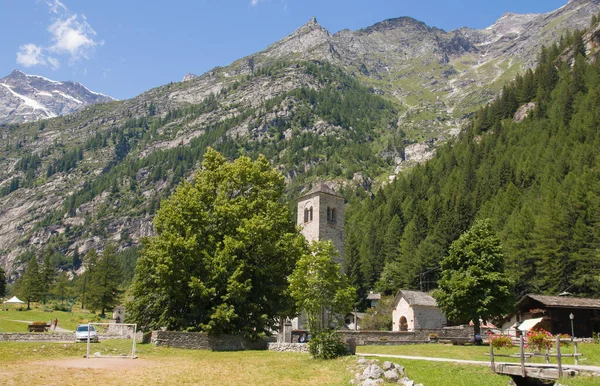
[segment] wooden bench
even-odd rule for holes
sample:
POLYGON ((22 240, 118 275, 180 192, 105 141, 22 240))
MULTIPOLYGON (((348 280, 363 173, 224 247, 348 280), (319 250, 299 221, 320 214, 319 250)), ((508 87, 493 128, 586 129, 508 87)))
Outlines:
POLYGON ((29 325, 28 326, 28 332, 47 332, 48 330, 51 326, 47 324, 31 324, 29 325))

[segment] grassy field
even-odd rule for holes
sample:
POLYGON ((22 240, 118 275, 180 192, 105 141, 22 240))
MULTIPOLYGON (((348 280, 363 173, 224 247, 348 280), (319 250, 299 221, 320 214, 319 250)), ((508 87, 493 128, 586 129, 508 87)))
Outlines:
MULTIPOLYGON (((347 357, 329 361, 312 360, 307 354, 279 353, 266 351, 218 352, 164 348, 151 345, 137 345, 139 359, 83 359, 86 349, 86 344, 74 344, 0 342, 0 376, 3 385, 93 384, 114 385, 190 385, 348 385, 353 373, 347 369, 356 363, 356 357, 347 357)), ((509 378, 493 374, 485 366, 473 366, 406 360, 392 360, 403 365, 408 376, 417 382, 427 385, 469 386, 473 385, 506 386, 509 378)), ((131 347, 131 341, 107 341, 92 345, 92 352, 100 352, 103 356, 110 355, 128 354, 131 347)))
MULTIPOLYGON (((398 359, 394 359, 407 367, 408 376, 426 385, 491 385, 508 378, 498 376, 488 371, 488 376, 480 378, 482 371, 475 366, 462 366, 445 363, 438 363, 398 359), (454 371, 450 371, 454 365, 457 369, 457 376, 454 371), (471 383, 478 379, 482 379, 481 383, 471 383), (419 381, 426 378, 428 382, 419 381)), ((363 353, 396 355, 417 356, 483 361, 489 360, 489 346, 460 346, 437 344, 420 344, 416 345, 386 346, 357 346, 357 354, 363 353)), ((600 344, 579 344, 579 352, 584 354, 580 361, 581 365, 600 365, 600 344)), ((590 386, 600 384, 600 378, 594 377, 581 376, 576 378, 562 379, 559 384, 569 386, 590 386)), ((518 347, 508 350, 496 350, 495 352, 501 354, 509 354, 518 353, 518 347)), ((512 362, 518 362, 519 358, 498 358, 497 361, 512 362)), ((561 352, 567 354, 573 353, 573 346, 561 348, 561 352)), ((562 363, 570 364, 574 363, 573 359, 569 358, 562 363)), ((543 358, 536 358, 535 362, 544 363, 543 358)), ((507 383, 496 383, 504 385, 507 383)))
MULTIPOLYGON (((360 346, 356 348, 358 353, 386 354, 397 355, 422 356, 442 358, 448 358, 468 360, 486 361, 489 360, 489 346, 460 346, 440 344, 420 344, 416 345, 384 346, 360 346)), ((600 344, 588 344, 579 344, 579 352, 583 354, 583 359, 580 359, 580 365, 596 365, 600 366, 600 344)), ((509 350, 495 350, 495 354, 515 354, 519 352, 518 346, 509 350)), ((563 354, 573 354, 573 346, 560 348, 563 354)), ((519 358, 498 358, 497 361, 512 362, 518 362, 519 358)), ((574 364, 573 358, 566 358, 562 361, 567 364, 574 364)), ((535 362, 544 362, 544 358, 535 358, 535 362)), ((528 362, 533 362, 533 360, 528 360, 528 362)))
MULTIPOLYGON (((114 385, 189 385, 347 385, 353 374, 347 369, 356 363, 356 357, 348 357, 330 361, 311 360, 307 354, 279 353, 265 351, 219 352, 165 348, 148 345, 137 345, 139 359, 83 359, 86 349, 86 344, 77 344, 0 342, 0 377, 3 385, 93 384, 114 385)), ((485 366, 393 359, 391 360, 404 366, 407 376, 424 385, 449 386, 506 386, 509 377, 494 374, 485 366)), ((486 347, 433 345, 359 347, 359 351, 385 354, 410 355, 422 355, 463 359, 485 360, 486 347)), ((131 341, 106 341, 92 345, 92 352, 99 352, 104 356, 111 355, 128 354, 131 347, 131 341)), ((561 380, 561 384, 573 386, 598 385, 598 378, 581 378, 561 380)), ((598 353, 596 345, 584 345, 583 352, 598 353)))
MULTIPOLYGON (((307 355, 290 353, 278 353, 267 351, 217 352, 163 348, 157 348, 151 345, 138 345, 139 359, 81 359, 86 351, 86 344, 56 344, 0 342, 0 377, 3 385, 95 384, 110 385, 253 385, 347 385, 352 374, 346 369, 355 359, 348 357, 332 361, 319 361, 311 359, 307 355)), ((93 350, 104 354, 125 352, 130 348, 131 342, 109 341, 91 345, 93 350)))
POLYGON ((58 326, 70 330, 75 330, 78 324, 83 323, 87 323, 91 321, 99 321, 98 317, 91 313, 87 312, 71 312, 55 311, 49 312, 45 311, 40 308, 33 308, 31 311, 24 310, 20 311, 12 309, 0 311, 0 332, 27 332, 27 323, 17 321, 47 321, 58 319, 58 326))

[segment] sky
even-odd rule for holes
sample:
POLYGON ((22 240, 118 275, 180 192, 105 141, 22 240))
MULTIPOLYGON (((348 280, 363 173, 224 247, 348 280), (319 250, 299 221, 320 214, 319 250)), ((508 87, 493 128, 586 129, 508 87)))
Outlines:
POLYGON ((462 27, 484 28, 492 24, 506 12, 525 13, 545 13, 563 6, 568 0, 511 0, 495 1, 471 0, 190 0, 0 0, 0 78, 17 69, 29 74, 41 75, 54 80, 71 80, 79 82, 94 91, 110 95, 118 99, 131 98, 154 87, 181 80, 188 71, 199 75, 217 66, 226 66, 237 59, 261 50, 292 32, 313 17, 332 34, 343 29, 357 30, 390 18, 409 16, 447 31, 462 27))

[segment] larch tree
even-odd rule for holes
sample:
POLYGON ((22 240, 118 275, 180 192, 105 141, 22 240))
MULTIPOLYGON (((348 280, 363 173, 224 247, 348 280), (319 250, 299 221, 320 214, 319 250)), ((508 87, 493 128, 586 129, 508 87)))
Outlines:
POLYGON ((31 302, 36 302, 40 300, 43 294, 43 285, 39 265, 35 256, 30 259, 30 260, 25 272, 21 278, 20 277, 16 284, 16 292, 21 298, 27 302, 27 308, 29 311, 31 302))
POLYGON ((116 255, 116 248, 113 244, 109 243, 105 247, 101 256, 90 278, 89 297, 89 302, 91 310, 100 310, 103 317, 106 311, 116 306, 122 293, 120 289, 122 274, 121 264, 116 255))
POLYGON ((1 266, 0 269, 0 298, 5 296, 6 294, 6 276, 5 272, 1 266))

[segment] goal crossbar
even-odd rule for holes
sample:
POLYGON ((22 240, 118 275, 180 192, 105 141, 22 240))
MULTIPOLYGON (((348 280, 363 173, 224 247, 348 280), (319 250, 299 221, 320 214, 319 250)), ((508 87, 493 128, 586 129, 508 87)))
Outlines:
MULTIPOLYGON (((86 358, 89 359, 91 351, 91 328, 89 327, 96 326, 104 326, 113 327, 117 326, 126 327, 133 327, 132 342, 132 350, 130 356, 102 356, 102 358, 128 358, 135 359, 137 358, 136 353, 136 342, 137 324, 117 323, 88 323, 87 346, 86 358)), ((95 332, 98 334, 98 331, 95 332)))

